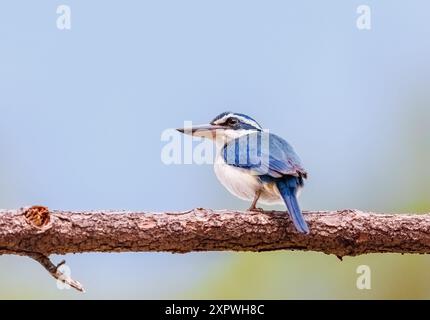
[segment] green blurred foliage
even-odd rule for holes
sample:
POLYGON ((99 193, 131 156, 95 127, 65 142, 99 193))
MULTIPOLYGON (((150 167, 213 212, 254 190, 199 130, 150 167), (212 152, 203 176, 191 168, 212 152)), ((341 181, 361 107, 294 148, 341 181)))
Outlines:
POLYGON ((415 255, 385 254, 374 254, 356 257, 346 257, 341 262, 337 257, 316 253, 283 253, 244 253, 236 254, 225 274, 216 274, 203 285, 200 285, 186 295, 191 298, 221 299, 225 298, 232 299, 406 299, 426 299, 430 298, 429 284, 430 280, 428 269, 430 262, 430 257, 415 255), (371 289, 357 289, 356 282, 359 275, 356 271, 359 265, 368 265, 371 270, 371 289))

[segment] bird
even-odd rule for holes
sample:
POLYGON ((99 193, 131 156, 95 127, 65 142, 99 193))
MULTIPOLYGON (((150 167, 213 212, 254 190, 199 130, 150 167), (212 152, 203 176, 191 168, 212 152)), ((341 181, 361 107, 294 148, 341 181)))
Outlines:
POLYGON ((290 217, 297 231, 304 234, 310 234, 308 225, 304 218, 297 199, 308 175, 292 146, 285 140, 279 136, 264 130, 259 123, 248 115, 228 111, 220 114, 207 124, 192 126, 188 128, 177 128, 179 132, 194 136, 214 140, 216 147, 216 154, 214 164, 214 171, 221 184, 231 193, 242 200, 251 201, 250 211, 263 211, 257 207, 257 202, 271 205, 282 203, 286 205, 290 217))

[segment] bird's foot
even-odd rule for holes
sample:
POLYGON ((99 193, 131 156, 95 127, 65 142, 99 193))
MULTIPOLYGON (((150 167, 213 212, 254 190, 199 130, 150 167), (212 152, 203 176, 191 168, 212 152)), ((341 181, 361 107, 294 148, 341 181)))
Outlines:
POLYGON ((249 211, 256 212, 264 212, 264 209, 263 208, 251 207, 247 210, 249 211))

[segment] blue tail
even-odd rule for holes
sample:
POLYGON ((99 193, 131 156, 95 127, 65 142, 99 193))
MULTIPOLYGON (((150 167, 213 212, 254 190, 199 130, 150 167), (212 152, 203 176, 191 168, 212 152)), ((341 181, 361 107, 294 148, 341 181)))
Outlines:
POLYGON ((308 226, 303 216, 298 203, 296 195, 299 184, 299 178, 293 177, 286 177, 285 179, 277 181, 276 184, 283 199, 287 207, 290 216, 297 230, 302 233, 308 234, 309 230, 308 226))

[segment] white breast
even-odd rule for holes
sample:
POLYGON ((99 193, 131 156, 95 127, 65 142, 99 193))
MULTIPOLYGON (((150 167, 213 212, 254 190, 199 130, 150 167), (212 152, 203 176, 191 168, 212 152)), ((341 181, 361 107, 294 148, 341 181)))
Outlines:
POLYGON ((262 185, 256 176, 252 175, 247 171, 243 169, 234 167, 226 164, 221 154, 218 154, 214 166, 214 170, 216 175, 218 179, 229 192, 241 199, 246 200, 251 200, 254 198, 256 191, 262 188, 262 185))
POLYGON ((273 183, 265 183, 263 184, 257 176, 253 175, 247 170, 239 168, 226 164, 221 151, 223 150, 224 144, 232 139, 246 134, 246 131, 223 130, 224 137, 216 141, 217 149, 217 155, 215 160, 214 169, 216 176, 223 186, 231 193, 237 197, 244 200, 252 201, 257 190, 261 190, 261 194, 258 203, 275 204, 284 203, 275 184, 273 183))

